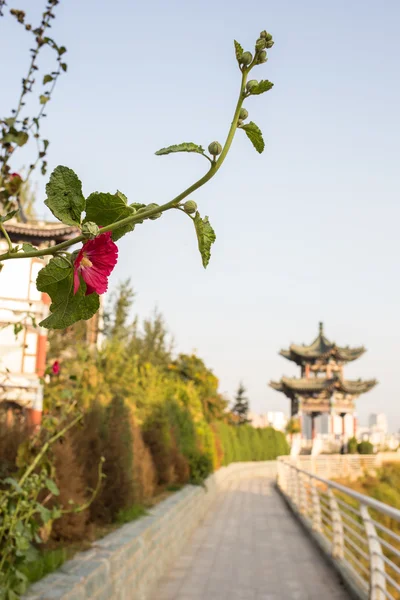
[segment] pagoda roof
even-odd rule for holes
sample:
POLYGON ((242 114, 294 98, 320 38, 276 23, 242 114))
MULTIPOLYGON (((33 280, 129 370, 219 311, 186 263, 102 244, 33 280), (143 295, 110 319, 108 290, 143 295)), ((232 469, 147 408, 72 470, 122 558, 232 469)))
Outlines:
POLYGON ((19 222, 15 220, 11 220, 6 223, 5 227, 12 241, 16 243, 21 242, 29 242, 35 245, 39 245, 45 242, 53 241, 57 243, 70 239, 75 235, 79 234, 78 227, 68 226, 58 222, 34 221, 30 221, 26 223, 19 222))
POLYGON ((309 393, 319 393, 325 391, 331 393, 338 391, 348 394, 355 395, 359 395, 369 391, 377 384, 377 380, 346 380, 339 377, 334 377, 329 379, 316 377, 308 378, 295 378, 284 377, 278 382, 271 381, 269 385, 276 390, 285 393, 288 397, 292 397, 296 394, 309 393))
POLYGON ((366 350, 363 346, 354 348, 337 346, 334 342, 329 341, 324 334, 323 323, 319 323, 319 333, 316 339, 309 345, 303 345, 291 344, 288 350, 281 350, 279 354, 285 358, 299 365, 307 363, 313 363, 320 360, 327 360, 333 358, 344 363, 353 361, 360 357, 366 350))

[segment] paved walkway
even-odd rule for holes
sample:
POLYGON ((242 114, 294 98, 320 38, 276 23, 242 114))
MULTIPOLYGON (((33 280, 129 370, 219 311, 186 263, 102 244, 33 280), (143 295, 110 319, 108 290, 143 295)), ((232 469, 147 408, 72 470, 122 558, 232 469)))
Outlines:
POLYGON ((305 534, 273 487, 273 482, 260 477, 234 482, 219 495, 210 514, 194 533, 182 554, 169 570, 169 574, 162 580, 151 600, 349 600, 348 596, 335 574, 319 555, 318 550, 305 534))

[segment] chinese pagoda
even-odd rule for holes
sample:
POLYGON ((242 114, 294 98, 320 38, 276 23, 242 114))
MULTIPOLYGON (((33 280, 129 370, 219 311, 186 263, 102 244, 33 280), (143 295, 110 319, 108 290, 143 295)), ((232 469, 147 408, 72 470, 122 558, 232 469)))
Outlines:
MULTIPOLYGON (((372 389, 378 382, 374 379, 364 381, 360 380, 348 380, 344 378, 343 369, 344 365, 357 359, 367 350, 363 347, 351 348, 338 346, 326 338, 324 334, 323 323, 319 323, 319 335, 309 346, 292 344, 288 350, 281 350, 280 355, 301 367, 301 378, 282 377, 279 382, 271 381, 269 385, 274 389, 285 394, 291 401, 291 417, 298 417, 301 422, 304 416, 311 417, 311 439, 315 438, 315 418, 326 413, 329 423, 329 434, 338 433, 334 421, 341 417, 341 433, 344 438, 346 433, 345 420, 347 415, 351 415, 353 422, 351 435, 355 435, 356 423, 354 414, 355 408, 355 400, 362 394, 372 389)), ((301 428, 304 430, 304 420, 301 428)))

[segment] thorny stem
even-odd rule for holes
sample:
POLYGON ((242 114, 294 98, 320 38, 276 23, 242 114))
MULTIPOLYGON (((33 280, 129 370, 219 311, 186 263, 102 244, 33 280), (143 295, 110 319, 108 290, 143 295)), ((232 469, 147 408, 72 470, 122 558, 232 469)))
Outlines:
MULTIPOLYGON (((208 182, 217 172, 222 165, 230 149, 237 127, 240 112, 245 96, 245 89, 248 73, 250 69, 242 72, 242 77, 239 96, 236 106, 233 118, 224 146, 220 155, 216 161, 212 163, 208 172, 201 178, 170 201, 163 205, 148 209, 139 211, 132 215, 102 228, 100 233, 105 233, 130 224, 134 224, 162 212, 172 209, 177 208, 181 201, 208 182)), ((0 255, 0 261, 4 261, 10 259, 21 258, 38 257, 48 255, 53 255, 58 252, 85 240, 85 235, 79 235, 74 238, 61 243, 50 248, 35 251, 20 253, 12 253, 8 252, 0 255)))

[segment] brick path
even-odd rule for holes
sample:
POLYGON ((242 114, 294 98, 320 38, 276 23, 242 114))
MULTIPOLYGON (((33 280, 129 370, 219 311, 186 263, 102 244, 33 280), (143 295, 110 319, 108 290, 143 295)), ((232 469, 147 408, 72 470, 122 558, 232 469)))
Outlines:
POLYGON ((210 514, 193 534, 185 550, 171 567, 167 576, 162 579, 151 600, 344 600, 349 598, 335 574, 319 555, 318 550, 305 534, 273 487, 273 481, 261 477, 230 482, 226 490, 220 492, 210 514))

